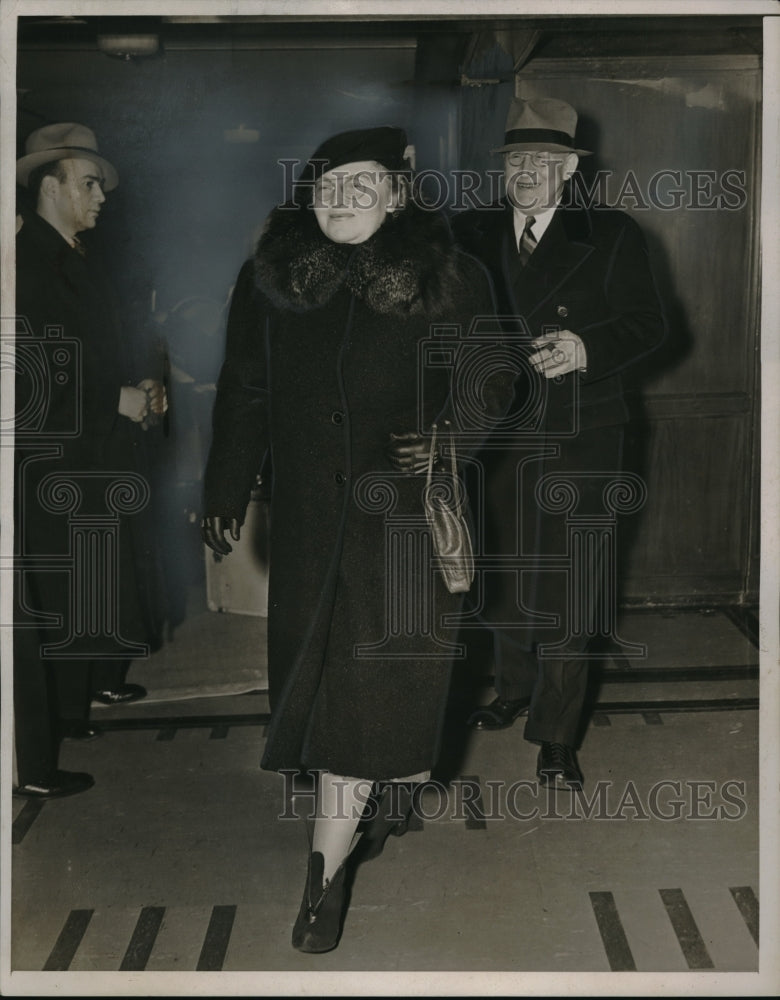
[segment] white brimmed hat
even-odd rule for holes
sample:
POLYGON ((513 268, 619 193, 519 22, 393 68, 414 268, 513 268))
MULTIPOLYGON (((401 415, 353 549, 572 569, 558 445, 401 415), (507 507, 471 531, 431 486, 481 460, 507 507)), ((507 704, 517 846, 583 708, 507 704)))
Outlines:
POLYGON ((97 140, 92 130, 83 125, 75 123, 60 123, 45 126, 32 132, 26 141, 25 148, 26 152, 17 162, 16 168, 17 182, 26 187, 31 172, 37 167, 50 162, 69 158, 90 160, 101 167, 105 179, 104 189, 110 191, 118 185, 118 174, 114 167, 98 153, 97 140))
POLYGON ((573 152, 579 155, 590 155, 590 151, 576 148, 574 140, 578 116, 574 108, 564 101, 553 98, 534 98, 528 99, 514 98, 507 117, 504 145, 492 150, 491 153, 502 153, 517 150, 532 150, 562 152, 573 152))

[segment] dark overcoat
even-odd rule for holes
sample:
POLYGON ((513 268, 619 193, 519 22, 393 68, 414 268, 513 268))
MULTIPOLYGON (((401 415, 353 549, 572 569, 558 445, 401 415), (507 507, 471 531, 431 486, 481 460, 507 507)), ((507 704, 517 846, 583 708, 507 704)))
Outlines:
POLYGON ((153 528, 151 442, 141 427, 118 413, 120 390, 153 373, 138 362, 121 324, 117 303, 98 261, 77 251, 39 215, 25 212, 16 243, 16 469, 15 500, 18 603, 32 614, 17 620, 43 622, 39 637, 46 647, 60 645, 57 655, 75 660, 131 657, 159 644, 164 602, 153 528), (77 565, 73 529, 79 526, 92 530, 93 555, 77 565), (103 546, 108 531, 113 535, 110 551, 103 546))
MULTIPOLYGON (((504 325, 524 342, 554 330, 569 330, 581 337, 587 352, 587 370, 548 380, 526 365, 518 379, 515 405, 517 434, 502 436, 495 451, 485 453, 487 549, 506 557, 519 556, 520 574, 506 572, 486 578, 483 610, 488 623, 506 626, 523 646, 562 639, 572 612, 569 576, 550 560, 567 556, 566 514, 541 509, 537 488, 545 475, 569 477, 578 496, 577 516, 597 518, 606 514, 602 493, 606 477, 619 475, 623 467, 623 426, 629 418, 623 376, 628 366, 635 366, 660 345, 666 334, 666 323, 641 229, 628 214, 613 209, 560 205, 525 267, 520 267, 511 205, 501 203, 460 214, 452 222, 457 243, 484 263, 493 279, 499 312, 508 319, 504 325)), ((594 585, 586 597, 583 615, 592 627, 599 590, 594 585)))
POLYGON ((424 476, 395 473, 385 453, 391 433, 428 429, 447 404, 451 373, 445 366, 427 374, 421 402, 421 346, 431 335, 431 323, 456 324, 466 333, 475 315, 493 312, 490 283, 479 262, 455 250, 449 229, 441 217, 411 206, 387 220, 369 240, 356 246, 332 243, 322 235, 311 210, 282 206, 272 212, 254 257, 240 272, 230 309, 225 362, 219 379, 205 497, 207 515, 243 518, 255 477, 270 446, 272 474, 268 652, 272 714, 263 766, 269 769, 304 767, 371 779, 403 777, 430 769, 436 755, 451 666, 453 637, 442 618, 457 611, 461 598, 448 593, 427 558, 422 499, 424 476))

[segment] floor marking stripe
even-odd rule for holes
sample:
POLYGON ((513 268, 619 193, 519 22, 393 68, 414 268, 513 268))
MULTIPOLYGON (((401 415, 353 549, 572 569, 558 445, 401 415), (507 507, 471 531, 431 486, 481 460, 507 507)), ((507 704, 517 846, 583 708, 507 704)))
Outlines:
POLYGON ((757 946, 759 945, 759 903, 752 888, 748 886, 744 887, 731 887, 730 892, 757 946))
POLYGON ((463 802, 466 813, 465 824, 466 830, 483 830, 487 827, 482 804, 481 784, 478 776, 470 775, 460 776, 463 798, 463 802))
POLYGON ((221 971, 231 934, 236 912, 236 905, 230 906, 214 906, 198 962, 196 971, 221 971))
POLYGON ((681 888, 659 890, 661 897, 687 963, 690 969, 713 969, 714 965, 699 931, 681 888))
POLYGON ((42 971, 67 971, 80 945, 89 923, 94 913, 94 909, 82 909, 71 911, 45 964, 42 971))
POLYGON ((165 907, 144 907, 141 911, 130 941, 120 966, 120 971, 141 971, 145 970, 159 931, 165 912, 165 907))
POLYGON ((31 826, 40 813, 45 804, 45 800, 29 799, 26 803, 12 824, 12 844, 15 845, 22 843, 31 826))
POLYGON ((636 965, 621 921, 611 892, 589 892, 591 903, 608 960, 612 971, 636 971, 636 965))

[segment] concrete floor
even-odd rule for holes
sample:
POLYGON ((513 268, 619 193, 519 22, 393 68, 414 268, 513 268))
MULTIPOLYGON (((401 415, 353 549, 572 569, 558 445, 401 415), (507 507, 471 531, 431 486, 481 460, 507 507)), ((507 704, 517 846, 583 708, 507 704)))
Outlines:
MULTIPOLYGON (((43 804, 13 799, 12 900, 9 992, 71 992, 161 995, 390 992, 455 994, 559 992, 557 976, 567 974, 570 992, 634 992, 652 988, 683 993, 704 974, 710 992, 734 980, 746 996, 758 968, 758 653, 747 622, 718 611, 624 615, 621 637, 648 643, 648 657, 639 664, 607 661, 579 758, 586 776, 585 797, 549 796, 535 784, 535 747, 522 739, 522 720, 505 732, 474 734, 460 725, 467 696, 462 667, 456 681, 446 765, 421 795, 419 820, 403 839, 390 838, 381 857, 357 868, 341 944, 335 951, 317 957, 292 950, 289 938, 305 879, 306 837, 303 820, 279 819, 285 799, 281 776, 259 770, 267 712, 262 667, 252 666, 264 620, 202 611, 163 653, 134 668, 131 677, 150 687, 149 700, 93 712, 106 731, 96 742, 63 744, 61 767, 94 773, 97 785, 85 794, 43 804), (243 665, 234 691, 225 679, 227 649, 240 649, 243 665), (679 670, 681 678, 631 680, 628 670, 679 670), (201 698, 180 665, 189 660, 209 695, 201 698), (260 691, 250 693, 255 668, 260 691)), ((483 675, 475 686, 484 701, 493 697, 483 675)))

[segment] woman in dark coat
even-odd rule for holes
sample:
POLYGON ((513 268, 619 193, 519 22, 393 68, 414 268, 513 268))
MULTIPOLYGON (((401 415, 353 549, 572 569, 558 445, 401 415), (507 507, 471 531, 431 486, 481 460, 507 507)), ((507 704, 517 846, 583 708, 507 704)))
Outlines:
POLYGON ((421 538, 424 531, 422 496, 431 424, 449 411, 450 372, 445 366, 426 373, 420 401, 420 345, 431 336, 431 324, 459 325, 466 334, 474 317, 493 312, 490 284, 478 262, 456 250, 444 219, 413 204, 409 194, 404 132, 385 127, 336 135, 317 149, 296 186, 295 201, 272 211, 253 257, 240 272, 230 309, 226 351, 215 404, 213 441, 206 473, 204 540, 217 552, 227 554, 226 527, 236 539, 263 456, 270 447, 273 475, 271 519, 268 657, 272 715, 262 767, 273 770, 302 769, 318 773, 318 807, 306 891, 293 936, 294 945, 304 951, 324 951, 336 945, 340 931, 346 860, 374 782, 425 780, 435 759, 451 669, 451 648, 442 637, 441 617, 457 611, 461 597, 449 593, 428 560, 398 560, 388 546, 388 524, 404 517, 421 538))

